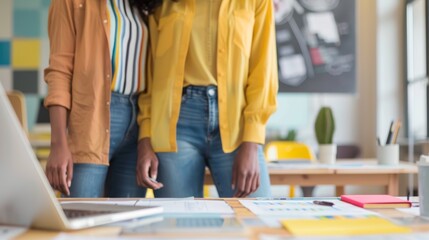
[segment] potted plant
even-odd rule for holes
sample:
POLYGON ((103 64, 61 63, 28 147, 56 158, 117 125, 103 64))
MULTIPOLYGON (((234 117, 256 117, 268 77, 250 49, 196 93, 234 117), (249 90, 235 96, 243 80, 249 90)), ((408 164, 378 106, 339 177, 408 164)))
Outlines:
POLYGON ((337 148, 336 144, 333 144, 333 137, 335 129, 335 123, 331 107, 322 107, 319 112, 316 119, 315 124, 315 132, 316 136, 319 146, 319 152, 318 159, 320 163, 329 164, 334 164, 336 159, 337 148))

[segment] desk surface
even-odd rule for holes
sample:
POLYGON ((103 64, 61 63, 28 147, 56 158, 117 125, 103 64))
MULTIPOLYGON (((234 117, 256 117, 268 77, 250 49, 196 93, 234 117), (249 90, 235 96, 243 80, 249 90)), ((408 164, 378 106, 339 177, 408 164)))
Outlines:
MULTIPOLYGON (((243 232, 232 236, 244 237, 248 239, 257 239, 262 234, 272 234, 286 236, 291 236, 284 228, 280 228, 258 227, 260 228, 250 227, 243 232)), ((79 236, 88 236, 111 237, 118 237, 121 231, 121 227, 99 227, 95 228, 71 232, 66 233, 79 236)), ((224 199, 233 209, 238 220, 245 218, 256 218, 256 216, 246 208, 242 206, 238 199, 224 199)), ((59 236, 60 232, 45 231, 37 230, 28 230, 27 232, 17 238, 18 239, 51 239, 59 236)), ((375 209, 375 211, 387 217, 394 218, 416 218, 411 215, 401 212, 395 209, 375 209)), ((170 233, 169 234, 143 235, 137 235, 140 237, 187 237, 191 238, 208 237, 207 234, 185 233, 178 234, 170 233)), ((429 223, 425 224, 419 223, 412 223, 408 225, 414 232, 427 232, 429 235, 429 223)), ((104 199, 91 199, 99 201, 104 199)), ((126 237, 128 235, 121 235, 122 237, 126 237)), ((217 234, 218 238, 221 235, 217 234)), ((136 234, 131 236, 136 237, 136 234)), ((89 199, 85 199, 86 202, 89 199)), ((230 236, 230 234, 225 236, 230 236)))

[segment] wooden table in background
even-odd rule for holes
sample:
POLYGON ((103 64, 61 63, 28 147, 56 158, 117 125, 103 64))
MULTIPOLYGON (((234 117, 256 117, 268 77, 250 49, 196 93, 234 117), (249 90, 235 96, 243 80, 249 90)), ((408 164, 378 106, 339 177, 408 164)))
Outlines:
MULTIPOLYGON (((402 162, 398 165, 392 166, 383 166, 377 165, 376 160, 372 159, 356 159, 350 160, 342 159, 337 161, 337 164, 331 166, 314 164, 284 164, 282 168, 269 168, 269 173, 271 181, 271 185, 292 185, 305 186, 332 185, 336 185, 336 197, 344 194, 344 187, 348 185, 385 186, 387 194, 397 196, 399 191, 399 175, 404 174, 417 174, 418 170, 416 165, 402 162)), ((213 183, 209 170, 206 173, 205 184, 212 185, 213 183)))

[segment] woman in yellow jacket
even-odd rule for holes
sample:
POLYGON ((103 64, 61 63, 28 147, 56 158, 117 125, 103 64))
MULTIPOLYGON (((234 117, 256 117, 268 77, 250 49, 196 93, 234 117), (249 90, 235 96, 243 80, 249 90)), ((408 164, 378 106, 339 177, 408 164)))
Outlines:
POLYGON ((141 130, 139 148, 143 150, 150 149, 148 138, 152 143, 156 156, 149 151, 139 156, 138 163, 139 185, 157 189, 163 183, 164 187, 154 192, 157 197, 171 197, 202 196, 205 167, 209 168, 220 197, 270 197, 270 187, 269 178, 262 151, 262 145, 265 139, 265 126, 270 115, 275 111, 278 86, 273 5, 272 0, 166 0, 162 1, 150 0, 145 2, 151 5, 149 23, 151 44, 148 69, 151 97, 143 97, 139 99, 140 113, 138 121, 144 126, 141 130))
POLYGON ((100 0, 94 1, 72 0, 52 0, 49 15, 50 63, 45 72, 45 78, 49 91, 44 103, 49 108, 52 132, 51 151, 47 165, 47 176, 52 186, 66 195, 73 197, 145 197, 146 189, 137 185, 136 172, 138 134, 137 117, 137 95, 144 95, 147 90, 145 70, 148 38, 148 30, 144 22, 139 0, 100 0))

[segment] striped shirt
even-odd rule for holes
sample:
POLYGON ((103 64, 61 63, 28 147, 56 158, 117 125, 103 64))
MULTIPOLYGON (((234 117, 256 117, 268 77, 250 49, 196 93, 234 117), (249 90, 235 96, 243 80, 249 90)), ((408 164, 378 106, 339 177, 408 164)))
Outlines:
POLYGON ((144 71, 146 63, 146 58, 148 35, 148 31, 137 9, 129 5, 129 0, 107 0, 107 5, 108 19, 110 27, 110 36, 109 41, 112 70, 112 74, 111 91, 126 95, 137 93, 145 89, 145 76, 144 71))

